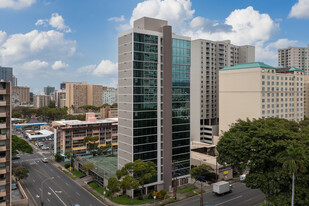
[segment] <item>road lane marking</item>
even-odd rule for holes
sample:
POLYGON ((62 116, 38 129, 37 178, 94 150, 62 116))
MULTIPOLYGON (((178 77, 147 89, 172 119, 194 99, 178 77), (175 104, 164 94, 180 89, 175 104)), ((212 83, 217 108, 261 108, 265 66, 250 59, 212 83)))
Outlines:
POLYGON ((214 206, 218 206, 226 203, 234 200, 242 197, 242 195, 241 194, 240 196, 233 198, 223 202, 217 204, 214 206))
POLYGON ((55 192, 54 189, 53 191, 51 187, 49 187, 50 189, 62 203, 64 206, 66 206, 66 205, 61 199, 55 192))
POLYGON ((62 178, 58 175, 57 176, 58 178, 62 178))
POLYGON ((75 193, 79 196, 81 195, 77 192, 75 193))
POLYGON ((70 185, 66 182, 64 183, 68 186, 70 185))
POLYGON ((50 201, 47 197, 48 202, 50 202, 50 201))
POLYGON ((35 180, 33 179, 34 184, 35 182, 35 180))
POLYGON ((39 188, 40 191, 43 191, 41 190, 43 189, 39 188))

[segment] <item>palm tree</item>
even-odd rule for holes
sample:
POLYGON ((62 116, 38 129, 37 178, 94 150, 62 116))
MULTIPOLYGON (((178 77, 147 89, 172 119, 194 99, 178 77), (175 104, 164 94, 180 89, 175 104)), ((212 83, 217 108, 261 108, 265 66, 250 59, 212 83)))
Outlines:
POLYGON ((297 173, 298 172, 304 172, 305 169, 304 164, 304 152, 301 147, 296 147, 290 146, 284 151, 280 153, 279 152, 278 158, 279 156, 279 161, 283 163, 283 169, 288 171, 289 173, 292 177, 292 190, 291 205, 293 206, 294 204, 294 192, 295 176, 297 173))

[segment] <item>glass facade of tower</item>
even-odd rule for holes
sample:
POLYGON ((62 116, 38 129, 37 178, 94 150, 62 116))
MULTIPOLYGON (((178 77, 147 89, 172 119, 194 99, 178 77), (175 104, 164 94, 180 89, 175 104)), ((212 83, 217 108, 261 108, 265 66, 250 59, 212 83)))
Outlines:
POLYGON ((172 118, 172 145, 173 149, 172 154, 172 159, 175 164, 175 170, 176 177, 190 174, 189 173, 190 165, 190 80, 191 48, 191 42, 186 40, 177 39, 173 39, 172 42, 172 118))
POLYGON ((133 142, 134 146, 133 151, 134 155, 133 156, 134 161, 138 159, 146 161, 152 161, 157 164, 157 98, 157 75, 158 53, 158 36, 134 33, 134 50, 133 73, 133 142))

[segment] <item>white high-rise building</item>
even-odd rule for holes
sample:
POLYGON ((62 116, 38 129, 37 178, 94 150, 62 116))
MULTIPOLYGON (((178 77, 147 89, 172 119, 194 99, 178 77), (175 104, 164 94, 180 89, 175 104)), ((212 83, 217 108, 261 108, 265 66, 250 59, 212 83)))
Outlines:
POLYGON ((255 47, 246 45, 244 46, 237 46, 230 43, 230 41, 214 41, 200 39, 192 41, 191 46, 191 99, 190 103, 191 121, 191 139, 194 141, 200 141, 205 143, 214 144, 215 142, 213 137, 219 135, 219 97, 218 92, 219 76, 219 70, 225 67, 240 64, 238 63, 255 62, 255 47))
POLYGON ((117 90, 116 88, 108 87, 103 86, 103 105, 105 104, 112 105, 116 103, 117 103, 117 97, 116 99, 117 94, 117 90))
POLYGON ((190 179, 190 69, 191 42, 190 38, 176 35, 172 33, 172 27, 168 25, 167 21, 144 17, 135 21, 133 28, 118 35, 118 65, 119 71, 118 94, 119 134, 118 151, 118 168, 123 167, 127 163, 140 159, 144 161, 151 161, 156 164, 157 174, 146 187, 150 189, 171 191, 172 185, 176 181, 181 185, 188 183, 190 179))

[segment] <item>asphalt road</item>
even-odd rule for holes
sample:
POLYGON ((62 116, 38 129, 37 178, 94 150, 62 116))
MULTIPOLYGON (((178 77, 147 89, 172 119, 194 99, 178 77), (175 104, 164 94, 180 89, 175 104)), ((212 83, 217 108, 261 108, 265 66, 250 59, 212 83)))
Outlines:
POLYGON ((90 194, 73 181, 73 180, 64 173, 50 163, 43 163, 41 159, 44 157, 47 157, 51 154, 45 153, 38 153, 34 151, 34 154, 23 154, 20 159, 12 161, 14 167, 23 166, 29 170, 29 174, 28 178, 23 180, 25 186, 31 194, 33 198, 37 205, 41 205, 41 199, 44 205, 49 206, 70 206, 74 204, 78 204, 81 206, 99 206, 104 205, 90 194), (43 187, 41 186, 43 181, 43 187))
MULTIPOLYGON (((235 183, 237 184, 233 184, 233 192, 224 195, 218 196, 212 193, 211 189, 207 191, 207 193, 203 195, 204 201, 204 206, 252 206, 259 205, 264 202, 265 197, 263 193, 259 190, 255 189, 250 189, 246 187, 243 183, 235 183)), ((199 206, 200 204, 200 196, 195 196, 195 197, 173 204, 173 206, 199 206)))

